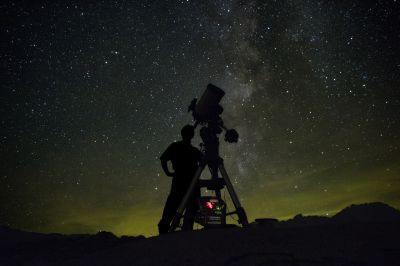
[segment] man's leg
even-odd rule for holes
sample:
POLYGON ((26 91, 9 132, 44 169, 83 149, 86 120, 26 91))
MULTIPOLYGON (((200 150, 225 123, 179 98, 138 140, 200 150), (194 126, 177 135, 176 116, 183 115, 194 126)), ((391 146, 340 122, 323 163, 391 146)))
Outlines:
POLYGON ((190 205, 186 208, 182 230, 193 230, 194 223, 195 219, 195 216, 199 208, 198 203, 198 199, 200 196, 200 191, 199 189, 195 189, 195 190, 190 201, 188 205, 190 205))
POLYGON ((171 192, 168 197, 163 211, 162 217, 159 223, 158 224, 159 234, 164 234, 168 232, 170 225, 171 222, 180 203, 180 199, 179 195, 178 195, 171 190, 171 192))

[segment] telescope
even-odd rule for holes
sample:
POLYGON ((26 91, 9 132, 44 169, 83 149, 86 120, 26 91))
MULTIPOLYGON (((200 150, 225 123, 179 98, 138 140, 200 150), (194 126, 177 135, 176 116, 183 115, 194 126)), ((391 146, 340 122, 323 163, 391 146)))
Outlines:
POLYGON ((226 216, 234 214, 238 215, 238 222, 243 226, 247 226, 248 222, 246 214, 244 209, 241 205, 231 182, 224 166, 223 160, 219 155, 219 135, 225 130, 224 140, 229 143, 234 143, 238 141, 239 135, 235 129, 227 129, 224 125, 221 115, 223 112, 223 107, 219 104, 225 93, 223 90, 213 84, 209 84, 199 100, 195 98, 192 100, 188 108, 188 112, 192 112, 192 115, 195 122, 194 127, 201 126, 200 132, 200 136, 203 142, 199 145, 204 156, 180 205, 175 215, 169 230, 171 232, 178 228, 182 217, 191 196, 196 187, 205 187, 209 191, 213 191, 215 196, 200 196, 199 200, 199 210, 194 220, 205 227, 215 227, 226 226, 226 216), (226 187, 236 210, 227 213, 226 205, 221 196, 221 190, 226 187), (207 165, 211 174, 211 179, 199 179, 202 173, 207 165))
MULTIPOLYGON (((197 101, 197 98, 194 98, 188 108, 188 112, 192 111, 192 115, 195 122, 195 127, 199 124, 204 126, 208 124, 211 129, 212 126, 215 131, 211 133, 220 134, 225 129, 225 141, 230 143, 234 143, 238 141, 239 135, 235 129, 227 129, 224 125, 222 118, 220 116, 223 112, 223 107, 219 104, 225 93, 223 90, 213 84, 209 84, 201 97, 199 101, 197 101)), ((201 131, 199 135, 202 135, 201 131)), ((206 133, 203 132, 203 134, 208 134, 206 133)))

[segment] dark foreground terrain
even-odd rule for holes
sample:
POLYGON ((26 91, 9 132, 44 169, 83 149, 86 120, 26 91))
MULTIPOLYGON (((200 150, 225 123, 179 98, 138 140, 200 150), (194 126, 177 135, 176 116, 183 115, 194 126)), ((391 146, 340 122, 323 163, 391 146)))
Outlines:
POLYGON ((297 216, 290 221, 272 223, 260 220, 251 224, 248 228, 232 228, 201 230, 190 232, 178 232, 159 237, 125 237, 117 238, 112 233, 102 232, 95 235, 77 235, 43 234, 24 232, 3 227, 0 228, 0 265, 300 265, 400 265, 400 212, 384 204, 374 203, 361 205, 352 205, 331 218, 297 216))

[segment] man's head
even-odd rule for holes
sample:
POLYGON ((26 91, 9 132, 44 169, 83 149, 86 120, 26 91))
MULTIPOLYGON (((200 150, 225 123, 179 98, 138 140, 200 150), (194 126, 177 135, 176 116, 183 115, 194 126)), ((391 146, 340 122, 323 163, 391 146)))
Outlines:
POLYGON ((185 141, 189 141, 193 138, 194 134, 194 127, 191 125, 186 125, 182 128, 181 133, 182 139, 185 141))

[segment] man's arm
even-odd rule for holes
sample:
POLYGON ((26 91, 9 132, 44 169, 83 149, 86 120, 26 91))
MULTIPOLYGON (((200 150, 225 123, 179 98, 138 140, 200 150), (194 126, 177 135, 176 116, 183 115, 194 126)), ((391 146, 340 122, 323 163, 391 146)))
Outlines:
POLYGON ((167 165, 168 160, 167 160, 160 158, 161 160, 161 164, 164 171, 167 176, 173 176, 173 173, 170 172, 168 168, 168 163, 167 165))
POLYGON ((174 173, 172 173, 169 171, 167 162, 170 160, 172 147, 171 149, 171 144, 167 149, 160 157, 162 167, 164 171, 167 176, 173 176, 174 173))

